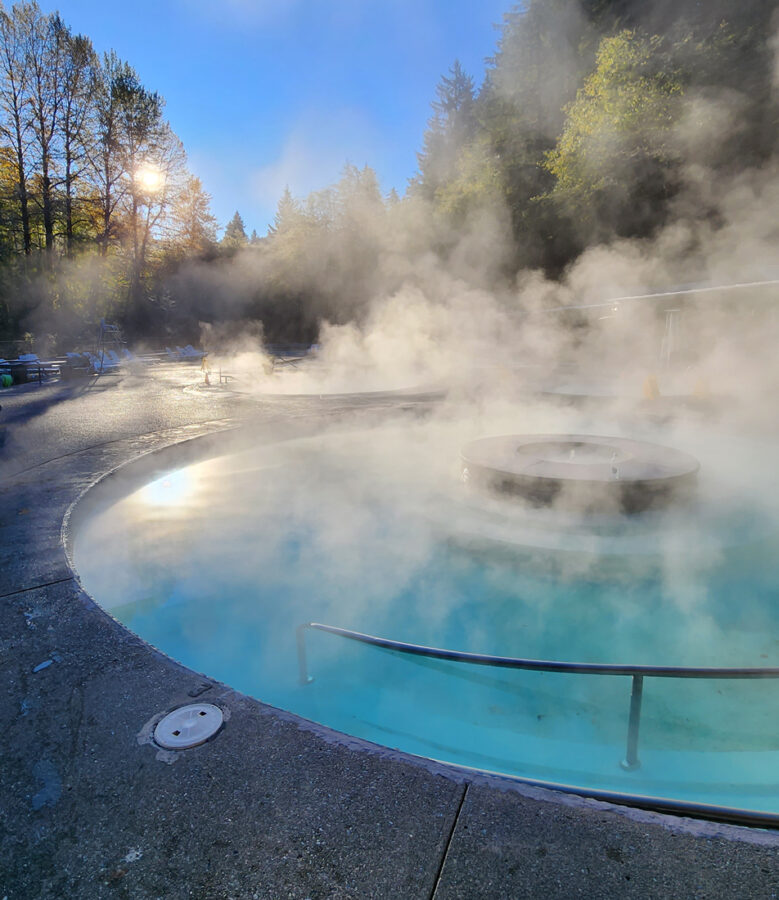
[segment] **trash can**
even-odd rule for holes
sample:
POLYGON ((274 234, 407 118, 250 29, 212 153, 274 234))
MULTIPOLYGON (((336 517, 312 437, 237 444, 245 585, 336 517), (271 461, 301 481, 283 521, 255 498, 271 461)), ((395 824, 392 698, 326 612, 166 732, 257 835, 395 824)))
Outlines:
POLYGON ((60 377, 65 381, 81 377, 87 377, 90 373, 90 369, 88 361, 85 357, 78 357, 73 355, 68 361, 60 366, 60 377))
POLYGON ((28 380, 28 368, 26 364, 22 363, 13 364, 13 362, 10 367, 10 373, 14 384, 25 384, 28 380))

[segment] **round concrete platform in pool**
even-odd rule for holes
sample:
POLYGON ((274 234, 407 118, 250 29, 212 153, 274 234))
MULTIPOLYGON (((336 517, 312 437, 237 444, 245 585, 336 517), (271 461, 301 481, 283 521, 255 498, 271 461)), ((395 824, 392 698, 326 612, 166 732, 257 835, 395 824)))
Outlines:
POLYGON ((470 442, 462 448, 463 478, 495 490, 520 496, 534 503, 546 505, 559 504, 585 510, 603 509, 627 512, 637 512, 689 497, 695 485, 699 464, 690 454, 665 446, 617 437, 570 434, 539 434, 535 435, 506 435, 484 438, 470 442))
MULTIPOLYGON (((276 443, 186 466, 116 493, 109 480, 98 491, 95 510, 74 533, 74 560, 84 586, 112 615, 168 655, 262 700, 340 731, 428 758, 576 788, 772 812, 779 811, 779 789, 776 784, 775 680, 645 678, 638 769, 623 770, 631 691, 630 678, 578 672, 520 671, 410 655, 310 629, 305 638, 306 665, 313 682, 300 683, 299 626, 315 622, 413 644, 492 656, 599 664, 755 668, 779 665, 779 612, 774 601, 779 575, 775 479, 750 492, 755 470, 772 471, 773 448, 734 443, 735 452, 749 454, 752 471, 729 465, 727 454, 705 459, 693 434, 688 449, 703 459, 695 510, 666 509, 631 517, 627 526, 652 552, 623 554, 606 568, 598 541, 588 545, 586 523, 579 523, 555 542, 543 548, 543 565, 534 565, 536 547, 518 545, 508 553, 492 554, 459 539, 472 520, 457 465, 457 448, 463 444, 462 424, 415 423, 276 443), (715 547, 705 539, 714 528, 721 538, 715 547)), ((537 530, 557 527, 544 509, 537 530)), ((617 534, 625 517, 617 516, 608 525, 617 534)), ((532 513, 524 512, 525 528, 533 530, 532 513)))

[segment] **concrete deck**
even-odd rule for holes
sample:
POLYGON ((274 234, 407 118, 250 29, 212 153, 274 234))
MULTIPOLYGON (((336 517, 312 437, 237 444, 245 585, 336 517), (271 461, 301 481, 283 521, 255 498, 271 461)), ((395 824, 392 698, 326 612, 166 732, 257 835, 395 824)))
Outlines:
MULTIPOLYGON (((236 396, 183 392, 180 371, 151 378, 100 379, 96 386, 33 386, 0 393, 5 441, 0 455, 0 898, 439 898, 603 897, 776 898, 779 893, 779 833, 667 817, 463 774, 329 734, 179 666, 132 635, 94 605, 75 581, 60 538, 63 519, 71 504, 96 478, 141 454, 250 420, 260 433, 284 422, 314 428, 324 413, 315 403, 259 403, 236 396), (222 706, 229 719, 213 741, 171 757, 143 739, 155 717, 196 696, 222 706)), ((370 415, 370 410, 341 407, 324 414, 370 415)))

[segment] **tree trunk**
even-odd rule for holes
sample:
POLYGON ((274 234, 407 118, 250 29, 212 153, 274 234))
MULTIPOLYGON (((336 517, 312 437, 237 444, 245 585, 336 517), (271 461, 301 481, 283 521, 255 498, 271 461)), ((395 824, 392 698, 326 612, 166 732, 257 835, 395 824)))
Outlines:
POLYGON ((29 256, 32 250, 29 211, 29 203, 24 162, 24 150, 22 141, 21 124, 17 116, 16 129, 17 157, 18 191, 22 224, 23 244, 25 256, 29 256))
POLYGON ((45 154, 42 166, 42 207, 45 237, 45 246, 47 257, 51 258, 54 248, 54 224, 51 181, 49 173, 49 165, 48 156, 45 154))
POLYGON ((105 186, 105 193, 102 199, 103 225, 103 233, 100 239, 100 254, 103 258, 107 256, 108 247, 111 223, 111 182, 110 167, 107 159, 104 166, 105 186))
POLYGON ((72 258, 73 252, 73 204, 72 195, 73 191, 72 158, 69 142, 67 142, 65 152, 65 171, 64 175, 65 201, 64 209, 65 213, 65 251, 68 258, 72 258))

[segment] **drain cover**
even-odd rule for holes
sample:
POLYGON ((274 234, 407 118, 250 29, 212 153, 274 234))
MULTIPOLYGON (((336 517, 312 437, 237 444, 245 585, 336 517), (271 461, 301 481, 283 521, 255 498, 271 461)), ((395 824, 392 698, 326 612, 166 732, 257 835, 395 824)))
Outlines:
POLYGON ((154 732, 154 740, 161 748, 178 750, 191 748, 202 744, 215 734, 222 725, 224 717, 220 708, 212 704, 203 703, 182 706, 165 716, 157 725, 154 732))

